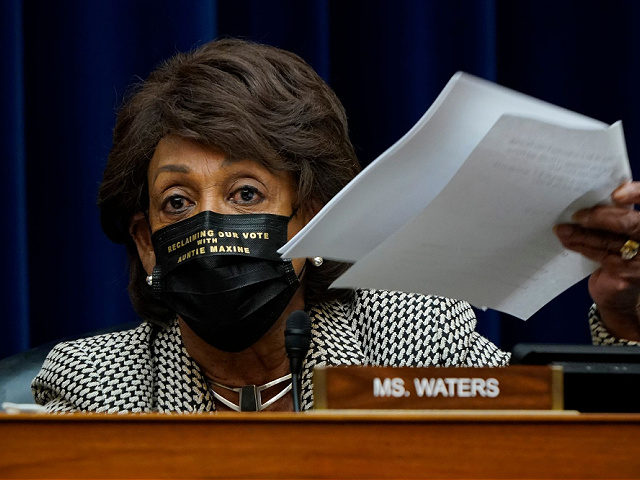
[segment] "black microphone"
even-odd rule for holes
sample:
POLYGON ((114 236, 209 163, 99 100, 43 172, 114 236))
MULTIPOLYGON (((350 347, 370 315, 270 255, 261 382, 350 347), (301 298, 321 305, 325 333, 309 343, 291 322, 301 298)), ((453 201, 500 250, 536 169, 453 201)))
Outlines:
POLYGON ((292 392, 294 412, 300 412, 300 377, 303 361, 309 349, 311 338, 311 325, 308 313, 298 310, 291 313, 287 319, 285 331, 285 348, 290 361, 290 367, 292 375, 292 392))

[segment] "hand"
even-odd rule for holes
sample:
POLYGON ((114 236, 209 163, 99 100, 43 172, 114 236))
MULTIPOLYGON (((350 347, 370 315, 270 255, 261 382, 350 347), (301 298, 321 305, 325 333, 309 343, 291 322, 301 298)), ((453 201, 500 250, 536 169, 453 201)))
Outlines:
POLYGON ((640 243, 640 212, 632 209, 633 204, 640 203, 640 182, 630 182, 619 187, 612 195, 614 205, 606 206, 599 206, 577 212, 573 217, 575 224, 559 224, 553 229, 565 248, 575 251, 600 264, 600 268, 593 273, 589 280, 589 293, 598 306, 602 321, 610 332, 617 337, 632 340, 640 340, 640 254, 629 260, 624 260, 619 252, 627 240, 631 239, 640 243))

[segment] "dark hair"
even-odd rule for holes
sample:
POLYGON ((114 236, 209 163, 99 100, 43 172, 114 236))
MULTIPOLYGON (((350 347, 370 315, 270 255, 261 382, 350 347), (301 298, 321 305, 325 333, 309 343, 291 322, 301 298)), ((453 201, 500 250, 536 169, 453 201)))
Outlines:
MULTIPOLYGON (((179 53, 157 68, 120 109, 114 131, 113 144, 98 195, 103 230, 113 241, 126 244, 129 256, 130 270, 129 294, 135 310, 142 318, 163 323, 176 316, 154 298, 145 282, 146 274, 128 230, 133 214, 148 210, 147 169, 158 142, 167 135, 175 135, 221 151, 230 159, 252 158, 273 171, 290 171, 298 185, 298 207, 322 206, 353 178, 360 168, 349 138, 345 112, 336 95, 308 64, 294 54, 274 47, 231 39, 210 42, 188 53, 179 53)), ((325 261, 321 267, 307 266, 305 276, 306 303, 314 303, 348 295, 346 291, 328 290, 329 284, 347 268, 344 263, 325 261)))

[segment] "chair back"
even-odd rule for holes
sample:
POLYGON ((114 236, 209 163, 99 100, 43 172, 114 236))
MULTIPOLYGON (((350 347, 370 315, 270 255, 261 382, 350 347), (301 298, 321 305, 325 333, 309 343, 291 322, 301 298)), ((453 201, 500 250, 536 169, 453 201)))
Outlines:
MULTIPOLYGON (((46 357, 49 352, 58 342, 51 342, 0 360, 0 406, 3 402, 26 403, 34 403, 30 386, 32 381, 39 372, 46 357)), ((68 340, 92 336, 135 328, 140 323, 136 322, 129 322, 92 332, 87 333, 68 340)))

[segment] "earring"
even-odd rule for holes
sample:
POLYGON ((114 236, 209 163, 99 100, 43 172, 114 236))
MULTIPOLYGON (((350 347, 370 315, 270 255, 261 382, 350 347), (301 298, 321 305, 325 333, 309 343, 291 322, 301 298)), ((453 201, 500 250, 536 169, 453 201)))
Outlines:
POLYGON ((320 267, 323 263, 324 259, 320 256, 315 256, 317 257, 313 257, 311 261, 314 266, 316 267, 320 267))
POLYGON ((146 278, 146 283, 150 286, 154 285, 153 284, 153 275, 148 275, 146 278))

